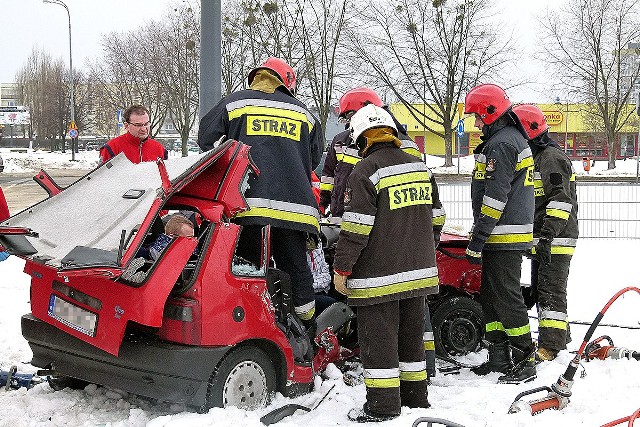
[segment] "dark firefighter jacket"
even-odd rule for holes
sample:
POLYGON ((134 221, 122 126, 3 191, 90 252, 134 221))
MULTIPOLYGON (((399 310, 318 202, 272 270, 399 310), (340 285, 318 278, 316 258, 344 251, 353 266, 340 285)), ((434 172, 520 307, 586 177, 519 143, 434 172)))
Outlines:
POLYGON ((485 250, 527 250, 531 248, 533 237, 533 217, 534 213, 533 174, 534 165, 531 150, 524 136, 524 131, 517 117, 510 110, 495 122, 483 128, 482 143, 474 150, 475 158, 475 165, 472 178, 471 192, 474 223, 469 249, 478 252, 485 250))
POLYGON ((551 254, 573 254, 579 233, 577 216, 578 210, 575 172, 571 162, 559 146, 545 133, 539 137, 529 142, 534 158, 534 191, 535 197, 534 238, 544 237, 552 241, 551 254))
MULTIPOLYGON (((351 139, 349 130, 345 130, 334 137, 328 149, 321 177, 320 194, 321 199, 319 204, 325 209, 329 205, 332 216, 337 217, 341 217, 344 211, 344 202, 343 200, 348 178, 354 166, 361 158, 358 149, 351 139)), ((399 138, 402 144, 400 148, 408 153, 420 158, 423 157, 418 147, 409 136, 400 131, 399 138)), ((402 126, 398 122, 395 126, 402 126)))
POLYGON ((434 229, 439 234, 442 225, 432 227, 424 226, 431 222, 432 210, 442 209, 435 180, 431 172, 421 160, 399 149, 391 142, 382 142, 370 147, 364 159, 357 164, 350 176, 345 199, 345 211, 342 218, 340 235, 334 260, 334 269, 341 274, 348 275, 347 286, 351 291, 348 301, 351 306, 365 305, 436 293, 438 292, 438 274, 435 259, 434 229))
POLYGON ((166 160, 168 157, 168 153, 165 147, 159 142, 153 139, 149 138, 143 141, 127 132, 111 140, 102 147, 100 151, 100 163, 104 163, 118 154, 124 152, 125 156, 133 163, 137 164, 142 162, 155 161, 159 158, 166 160))
POLYGON ((264 225, 269 224, 279 227, 315 233, 319 232, 319 211, 312 191, 311 172, 319 163, 323 148, 323 132, 318 121, 302 102, 279 89, 272 93, 248 89, 231 94, 222 100, 201 119, 198 142, 203 151, 212 149, 217 140, 224 135, 230 139, 235 139, 251 146, 250 155, 260 172, 260 176, 250 183, 250 187, 245 194, 250 209, 237 215, 237 222, 244 224, 264 225))

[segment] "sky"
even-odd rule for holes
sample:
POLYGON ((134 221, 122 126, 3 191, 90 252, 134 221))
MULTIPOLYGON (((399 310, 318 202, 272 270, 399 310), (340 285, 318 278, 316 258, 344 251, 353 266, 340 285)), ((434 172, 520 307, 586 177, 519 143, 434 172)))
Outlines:
MULTIPOLYGON (((437 373, 428 389, 431 409, 402 409, 401 417, 379 425, 383 427, 407 427, 420 417, 434 417, 449 420, 468 427, 600 426, 633 413, 639 408, 637 380, 640 376, 640 363, 632 359, 593 361, 582 364, 574 378, 570 403, 560 411, 546 411, 534 417, 527 413, 507 414, 507 410, 519 393, 539 387, 551 386, 566 369, 587 330, 587 325, 571 324, 573 342, 554 361, 541 363, 537 368, 538 379, 526 384, 516 385, 497 384, 497 372, 481 378, 463 368, 458 375, 444 375, 442 371, 437 373)), ((0 390, 0 426, 22 427, 79 426, 129 427, 262 426, 258 418, 275 408, 291 403, 310 406, 334 385, 326 400, 314 411, 307 413, 301 411, 277 424, 282 427, 297 427, 303 425, 322 427, 355 425, 347 420, 348 409, 364 404, 364 385, 346 386, 336 366, 330 365, 324 378, 316 377, 314 392, 290 400, 278 394, 269 407, 252 412, 231 408, 225 409, 215 408, 205 414, 188 413, 182 406, 150 401, 121 391, 90 384, 85 389, 54 391, 45 382, 29 390, 0 390)), ((622 288, 640 285, 637 273, 637 255, 640 251, 640 240, 580 239, 572 262, 568 283, 568 313, 571 321, 590 323, 613 295, 622 288)), ((29 311, 29 276, 23 273, 24 261, 12 255, 0 266, 0 371, 6 371, 14 364, 20 373, 33 373, 37 370, 29 362, 33 354, 20 332, 20 317, 29 311)), ((601 323, 632 327, 636 329, 600 326, 594 332, 592 339, 608 334, 617 346, 640 351, 640 317, 638 309, 640 294, 629 292, 612 304, 601 323)), ((64 165, 65 160, 53 153, 39 153, 42 166, 64 165)), ((463 357, 461 361, 473 364, 481 363, 486 357, 486 350, 463 357)), ((529 264, 524 261, 522 281, 529 282, 529 264)), ((531 323, 534 339, 537 335, 537 321, 532 317, 531 323)), ((523 400, 543 397, 545 393, 537 393, 523 400)))
MULTIPOLYGON (((0 65, 0 82, 13 82, 17 71, 21 68, 35 46, 50 53, 55 58, 61 58, 68 64, 69 56, 67 15, 63 7, 44 3, 40 0, 0 0, 0 12, 3 17, 2 29, 4 34, 0 65)), ((134 29, 147 19, 160 19, 171 4, 179 3, 183 0, 65 0, 71 14, 72 36, 72 48, 74 68, 81 68, 86 60, 98 57, 101 51, 100 40, 102 35, 114 31, 122 32, 134 29)), ((564 98, 560 91, 547 86, 554 80, 545 75, 543 65, 532 60, 530 53, 537 47, 538 22, 536 16, 541 14, 548 6, 556 8, 566 0, 532 0, 528 1, 494 0, 495 9, 500 12, 500 18, 507 34, 513 34, 524 54, 515 72, 534 82, 521 87, 511 88, 508 92, 513 102, 553 102, 556 96, 564 98)))

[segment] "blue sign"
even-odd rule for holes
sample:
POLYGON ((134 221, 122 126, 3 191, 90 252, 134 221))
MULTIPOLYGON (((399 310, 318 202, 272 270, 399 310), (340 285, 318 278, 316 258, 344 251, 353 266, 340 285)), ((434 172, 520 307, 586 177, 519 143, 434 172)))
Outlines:
POLYGON ((457 124, 456 131, 456 132, 459 137, 463 137, 464 135, 464 122, 463 120, 459 120, 457 124))
POLYGON ((70 138, 73 139, 78 137, 78 130, 76 129, 70 129, 68 133, 70 138))
POLYGON ((117 110, 117 123, 122 124, 124 119, 123 116, 123 110, 117 110))

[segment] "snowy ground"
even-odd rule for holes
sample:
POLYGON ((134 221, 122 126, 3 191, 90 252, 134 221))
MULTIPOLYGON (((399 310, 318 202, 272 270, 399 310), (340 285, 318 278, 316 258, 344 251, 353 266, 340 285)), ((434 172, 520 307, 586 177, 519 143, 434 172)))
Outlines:
MULTIPOLYGON (((280 422, 283 427, 351 425, 346 416, 349 409, 364 404, 364 385, 353 387, 345 386, 336 368, 330 365, 328 380, 317 379, 314 393, 291 400, 278 395, 269 408, 253 412, 234 409, 213 409, 207 414, 189 413, 179 406, 153 402, 134 396, 92 385, 80 391, 71 390, 53 391, 46 383, 29 390, 0 390, 0 426, 145 426, 154 427, 229 426, 261 426, 259 418, 272 409, 291 402, 310 405, 334 383, 335 388, 317 410, 310 413, 299 413, 280 422)), ((564 350, 555 361, 542 363, 538 369, 538 378, 533 382, 517 386, 496 384, 497 374, 479 378, 465 369, 458 375, 437 375, 429 389, 430 409, 415 409, 403 408, 401 417, 380 425, 399 427, 409 426, 419 417, 435 417, 447 419, 469 427, 474 426, 599 426, 632 413, 640 407, 640 387, 636 381, 640 376, 640 363, 634 360, 616 360, 594 361, 584 364, 587 375, 584 379, 576 375, 570 406, 560 411, 548 411, 534 417, 525 413, 508 415, 507 410, 518 393, 540 386, 550 386, 565 370, 573 355, 564 350)), ((590 322, 614 294, 621 288, 640 285, 634 265, 640 252, 640 240, 581 240, 573 260, 569 284, 569 314, 572 320, 590 322)), ((31 352, 20 331, 20 315, 29 312, 29 277, 22 273, 24 262, 14 256, 0 264, 0 368, 5 370, 16 364, 21 372, 34 372, 35 368, 30 365, 31 352)), ((617 301, 605 315, 603 322, 637 327, 640 319, 640 295, 630 291, 617 301)), ((620 346, 640 351, 640 330, 599 327, 592 338, 607 334, 620 346)), ((586 326, 572 325, 573 341, 569 346, 570 351, 578 348, 586 331, 586 326)), ((466 357, 465 362, 478 363, 486 357, 484 352, 466 357)), ((528 279, 528 269, 524 263, 523 282, 528 279)), ((532 329, 537 330, 537 323, 532 319, 532 329)), ((540 392, 533 397, 543 397, 540 392)))
MULTIPOLYGON (((465 369, 458 375, 437 375, 429 389, 430 409, 413 410, 403 407, 401 418, 380 424, 394 427, 409 426, 419 417, 435 417, 447 419, 466 426, 598 426, 633 413, 640 407, 640 387, 636 381, 640 376, 640 363, 634 360, 610 360, 585 363, 586 377, 576 375, 571 404, 561 411, 547 411, 534 417, 526 413, 508 415, 507 411, 516 394, 535 387, 550 386, 563 373, 587 330, 587 326, 572 325, 573 341, 557 360, 540 364, 535 382, 517 386, 496 384, 497 374, 479 378, 465 369)), ((232 426, 261 426, 259 418, 270 410, 287 403, 312 404, 334 384, 335 388, 317 410, 310 413, 299 413, 280 422, 282 427, 351 425, 346 416, 349 409, 363 404, 365 394, 364 385, 353 387, 345 386, 336 368, 331 366, 326 380, 316 379, 316 389, 312 394, 291 400, 278 395, 270 407, 252 413, 236 409, 213 409, 207 414, 189 413, 179 406, 149 401, 138 397, 92 385, 81 391, 53 391, 45 382, 30 390, 0 390, 0 426, 147 426, 151 427, 232 426)), ((569 281, 569 315, 572 320, 590 323, 599 311, 619 289, 629 286, 640 286, 635 263, 640 252, 640 240, 583 240, 579 243, 572 265, 569 281)), ((22 272, 24 262, 13 256, 0 264, 0 369, 6 370, 16 364, 21 372, 34 372, 35 368, 29 364, 31 352, 20 331, 20 315, 29 312, 29 277, 22 272)), ((11 153, 2 148, 7 172, 27 172, 56 167, 88 169, 95 166, 97 151, 77 153, 78 162, 68 162, 70 154, 32 152, 24 154, 11 153)), ((602 322, 638 327, 640 318, 640 294, 630 292, 614 303, 602 322)), ((620 346, 640 351, 640 330, 608 327, 599 327, 592 338, 607 334, 620 346)), ((635 174, 635 160, 617 161, 619 175, 635 174)), ((429 156, 426 163, 442 174, 442 159, 429 156)), ((465 357, 464 362, 478 363, 485 359, 486 352, 465 357)), ((461 170, 468 173, 474 161, 468 157, 462 159, 461 170)), ((607 167, 605 162, 597 162, 590 174, 607 167)), ((525 261, 522 281, 528 281, 528 265, 525 261)), ((581 163, 576 162, 576 172, 582 172, 581 163)), ((537 322, 532 319, 532 329, 537 331, 537 322)))
MULTIPOLYGON (((81 151, 75 155, 75 162, 71 162, 71 153, 51 152, 43 150, 30 150, 26 153, 13 152, 6 148, 0 148, 0 154, 4 160, 6 173, 36 172, 42 169, 60 168, 71 169, 91 169, 97 166, 98 156, 98 151, 81 151)), ((588 173, 583 170, 582 161, 572 161, 577 175, 604 176, 635 176, 637 167, 636 158, 629 158, 625 160, 617 160, 615 169, 607 171, 607 162, 603 160, 598 160, 588 173)), ((426 163, 436 174, 458 174, 458 160, 455 156, 453 160, 454 166, 445 168, 443 158, 426 154, 426 163)), ((473 155, 460 157, 460 174, 470 174, 473 169, 474 163, 473 155)), ((179 157, 182 153, 178 151, 169 151, 169 157, 179 157)), ((198 153, 189 152, 190 155, 198 153)))

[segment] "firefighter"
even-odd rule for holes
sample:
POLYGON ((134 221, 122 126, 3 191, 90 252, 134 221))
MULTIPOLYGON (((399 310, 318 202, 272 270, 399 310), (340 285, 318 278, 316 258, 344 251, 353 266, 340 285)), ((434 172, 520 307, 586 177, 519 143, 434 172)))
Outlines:
POLYGON ((480 297, 485 319, 485 337, 488 342, 489 360, 472 371, 479 375, 485 375, 491 372, 500 372, 504 374, 497 379, 501 383, 516 383, 533 380, 536 376, 534 352, 527 312, 520 288, 522 253, 531 249, 533 238, 534 193, 533 188, 533 158, 526 139, 526 134, 518 118, 511 109, 511 103, 503 88, 493 84, 481 84, 471 89, 465 98, 465 114, 475 114, 475 124, 482 132, 482 142, 474 150, 475 162, 471 187, 472 206, 474 221, 466 254, 470 264, 483 264, 480 297))
POLYGON ((358 110, 351 119, 350 126, 353 140, 357 142, 363 157, 355 166, 349 177, 344 199, 345 207, 334 262, 334 281, 337 291, 348 296, 348 305, 357 307, 358 323, 358 337, 367 395, 364 408, 353 408, 348 415, 350 420, 360 422, 383 421, 399 416, 401 406, 429 408, 427 393, 427 374, 423 342, 425 297, 438 292, 438 273, 435 258, 434 229, 423 226, 432 222, 432 211, 441 208, 436 182, 431 172, 421 160, 401 150, 396 126, 390 114, 372 103, 358 110))
MULTIPOLYGON (((417 146, 404 131, 404 129, 391 113, 374 90, 366 87, 357 87, 346 92, 339 100, 339 118, 345 125, 345 131, 337 134, 332 141, 328 149, 321 177, 321 196, 320 207, 322 211, 339 221, 344 211, 344 192, 346 188, 347 180, 355 164, 361 159, 357 147, 350 137, 349 122, 354 113, 365 105, 372 104, 385 109, 393 118, 396 128, 400 130, 399 137, 401 141, 403 150, 419 158, 423 156, 417 146)), ((439 218, 444 224, 444 213, 439 218)))
POLYGON ((292 67, 280 58, 270 57, 260 66, 252 70, 248 76, 249 89, 236 92, 224 98, 201 119, 199 130, 199 144, 203 151, 212 149, 221 136, 238 140, 250 146, 250 155, 261 173, 244 194, 250 209, 237 215, 235 219, 243 228, 237 252, 241 256, 259 265, 261 233, 263 225, 271 225, 272 254, 277 268, 290 275, 292 281, 294 310, 312 336, 315 324, 315 311, 313 278, 306 259, 306 241, 309 234, 319 234, 319 210, 312 191, 311 172, 319 163, 323 149, 323 131, 318 121, 303 103, 295 98, 296 76, 292 67))
POLYGON ((533 258, 531 269, 532 303, 537 303, 539 326, 538 348, 536 352, 536 359, 543 361, 553 360, 560 350, 564 350, 568 341, 567 294, 567 282, 570 264, 579 233, 577 215, 578 210, 575 175, 572 164, 564 152, 555 141, 551 140, 548 134, 549 127, 541 110, 535 105, 518 105, 512 109, 519 118, 527 133, 534 160, 534 187, 535 201, 533 258))
MULTIPOLYGON (((389 111, 375 91, 367 87, 357 87, 346 92, 339 100, 339 118, 345 124, 346 130, 336 135, 329 146, 323 168, 320 187, 321 191, 320 207, 322 212, 330 215, 330 222, 340 222, 344 209, 344 197, 348 178, 356 163, 361 160, 358 148, 351 138, 349 123, 352 116, 364 106, 371 104, 384 108, 392 117, 396 128, 400 130, 399 135, 402 150, 421 159, 422 155, 417 146, 405 132, 403 128, 389 111)), ((427 370, 430 378, 436 376, 434 337, 430 317, 429 307, 425 304, 425 322, 424 345, 427 361, 427 370)), ((433 208, 433 223, 436 234, 436 243, 440 241, 440 231, 445 222, 446 215, 444 209, 437 209, 433 208)))

